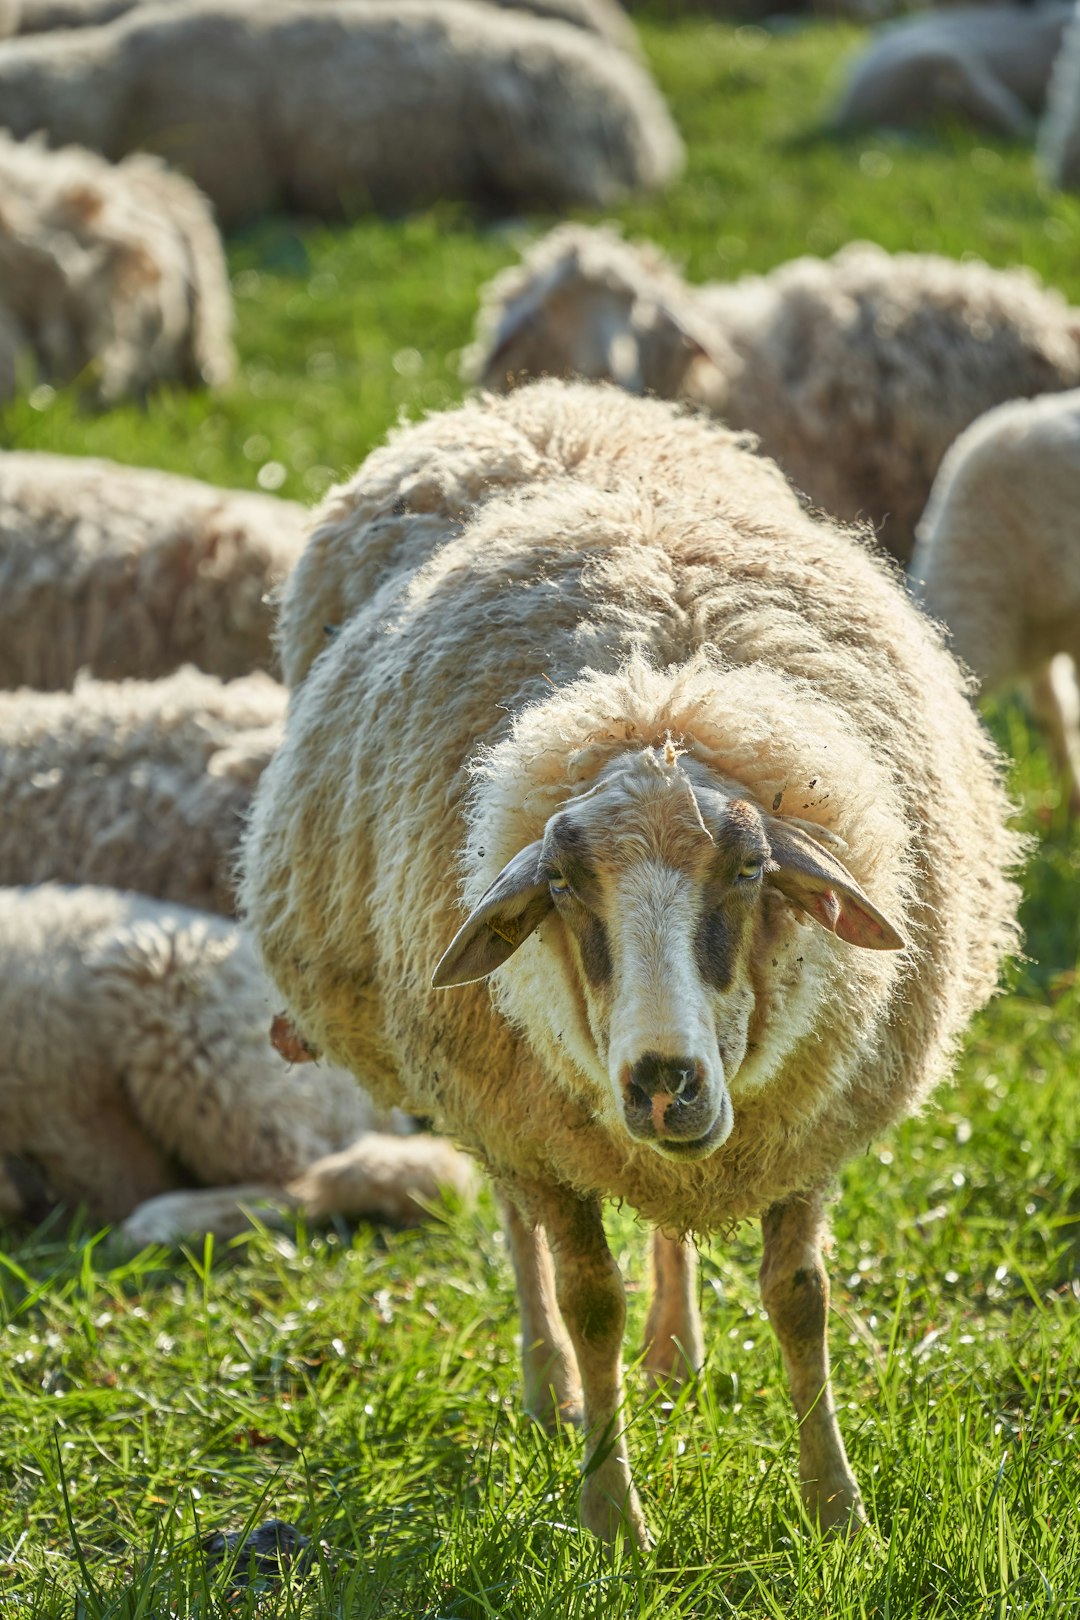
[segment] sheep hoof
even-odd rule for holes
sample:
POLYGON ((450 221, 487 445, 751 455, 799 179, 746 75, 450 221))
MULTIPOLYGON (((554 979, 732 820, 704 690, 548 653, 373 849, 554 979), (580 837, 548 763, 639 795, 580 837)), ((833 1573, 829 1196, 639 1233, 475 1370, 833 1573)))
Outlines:
POLYGON ((586 1476, 581 1490, 580 1515, 582 1525, 609 1546, 622 1537, 642 1551, 648 1551, 653 1544, 638 1497, 625 1465, 611 1458, 586 1476))
POLYGON ((647 1379, 648 1387, 652 1390, 674 1394, 685 1385, 693 1383, 700 1370, 672 1338, 659 1343, 655 1341, 648 1347, 643 1364, 647 1379))
POLYGON ((808 1494, 806 1504, 812 1516, 816 1518, 823 1536, 845 1536, 851 1539, 869 1531, 869 1523, 858 1486, 854 1478, 849 1476, 830 1488, 814 1487, 812 1495, 808 1494))
POLYGON ((583 1411, 580 1396, 567 1396, 560 1399, 554 1390, 548 1390, 541 1396, 531 1398, 526 1401, 524 1409, 527 1416, 547 1433, 553 1436, 565 1429, 581 1430, 583 1423, 583 1411))

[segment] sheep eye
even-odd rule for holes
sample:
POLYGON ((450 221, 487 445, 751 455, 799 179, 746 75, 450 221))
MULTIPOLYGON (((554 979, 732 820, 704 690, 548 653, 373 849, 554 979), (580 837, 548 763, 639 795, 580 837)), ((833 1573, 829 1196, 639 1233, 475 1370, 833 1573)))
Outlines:
POLYGON ((737 880, 747 882, 754 881, 761 877, 763 870, 763 861, 759 859, 752 859, 743 863, 738 870, 737 880))
POLYGON ((550 891, 556 895, 571 893, 571 886, 568 880, 562 874, 554 873, 548 876, 548 882, 550 891))

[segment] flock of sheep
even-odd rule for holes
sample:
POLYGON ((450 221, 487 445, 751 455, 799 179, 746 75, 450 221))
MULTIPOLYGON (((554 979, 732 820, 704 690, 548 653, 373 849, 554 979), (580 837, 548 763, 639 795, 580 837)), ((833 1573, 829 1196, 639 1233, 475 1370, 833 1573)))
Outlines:
MULTIPOLYGON (((137 1242, 240 1229, 251 1207, 420 1219, 441 1189, 469 1190, 468 1148, 499 1186, 521 1303, 525 1402, 542 1420, 579 1419, 586 1433, 582 1518, 600 1535, 648 1540, 620 1424, 624 1288, 603 1235, 601 1201, 623 1198, 655 1227, 647 1365, 654 1378, 682 1378, 702 1361, 692 1237, 762 1218, 762 1292, 792 1381, 805 1502, 826 1528, 865 1520, 828 1389, 824 1202, 842 1163, 929 1094, 1016 942, 1015 838, 996 757, 940 626, 985 689, 1029 675, 1073 799, 1080 805, 1080 701, 1069 656, 1080 653, 1080 313, 1025 272, 857 245, 732 283, 691 285, 659 250, 600 227, 560 224, 484 290, 465 370, 484 389, 459 408, 397 430, 311 517, 289 503, 95 461, 0 451, 0 1012, 0 1218, 78 1202, 137 1242)), ((0 13, 0 173, 0 398, 38 380, 77 381, 105 405, 164 380, 221 386, 232 370, 228 281, 217 226, 274 206, 327 214, 465 196, 484 208, 599 206, 676 174, 682 146, 622 13, 606 0, 268 0, 18 0, 0 13)), ((1054 73, 1054 127, 1064 130, 1068 73, 1080 74, 1080 33, 1054 73)))

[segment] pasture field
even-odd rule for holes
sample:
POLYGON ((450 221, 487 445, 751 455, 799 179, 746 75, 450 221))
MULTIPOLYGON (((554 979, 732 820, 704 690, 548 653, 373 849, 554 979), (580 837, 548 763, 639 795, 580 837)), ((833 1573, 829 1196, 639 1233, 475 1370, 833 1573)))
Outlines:
MULTIPOLYGON (((652 1554, 605 1554, 575 1527, 576 1443, 540 1436, 518 1414, 513 1284, 490 1197, 422 1233, 256 1233, 226 1250, 118 1256, 104 1234, 53 1224, 0 1250, 0 1615, 5 1620, 182 1620, 189 1615, 422 1620, 690 1620, 732 1615, 810 1620, 965 1620, 1050 1615, 1080 1620, 1080 841, 1059 809, 1043 752, 1012 701, 990 717, 1010 753, 1023 825, 1038 839, 1026 878, 1027 958, 970 1034, 954 1084, 930 1110, 846 1168, 835 1221, 831 1339, 842 1424, 877 1534, 823 1545, 799 1515, 794 1424, 776 1344, 757 1299, 757 1231, 706 1248, 701 1275, 708 1368, 670 1414, 632 1368, 632 1457, 657 1544, 652 1554), (269 1589, 205 1567, 199 1536, 277 1516, 321 1543, 309 1573, 269 1589)), ((43 389, 0 421, 0 444, 111 456, 309 499, 354 466, 397 416, 453 403, 479 284, 512 258, 531 223, 492 227, 450 208, 407 220, 332 228, 273 220, 231 242, 242 367, 237 387, 222 399, 176 393, 96 417, 43 389)), ((777 37, 690 20, 645 25, 646 46, 690 147, 688 174, 665 198, 624 208, 626 227, 667 244, 695 278, 730 276, 865 236, 892 248, 975 253, 996 264, 1027 263, 1080 304, 1080 203, 1040 192, 1028 153, 955 129, 924 140, 873 136, 833 145, 811 136, 838 61, 859 34, 823 25, 777 37)), ((610 1232, 630 1284, 630 1348, 642 1329, 645 1237, 628 1211, 611 1212, 610 1232)))

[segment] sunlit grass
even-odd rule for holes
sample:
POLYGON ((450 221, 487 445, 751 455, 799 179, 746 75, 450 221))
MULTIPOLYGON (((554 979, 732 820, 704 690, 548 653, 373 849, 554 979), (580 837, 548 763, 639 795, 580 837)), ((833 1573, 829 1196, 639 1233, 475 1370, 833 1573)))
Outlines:
MULTIPOLYGON (((710 1356, 701 1381, 665 1416, 632 1370, 632 1455, 657 1544, 651 1555, 604 1554, 576 1528, 576 1443, 546 1439, 516 1414, 515 1320, 509 1269, 491 1201, 421 1234, 256 1235, 220 1255, 152 1253, 120 1262, 100 1234, 50 1228, 0 1254, 0 1616, 154 1620, 193 1614, 372 1617, 794 1617, 798 1620, 1080 1615, 1080 1281, 1080 986, 1080 850, 1018 705, 994 714, 997 736, 1015 754, 1024 825, 1041 840, 1027 880, 1028 959, 971 1032, 954 1089, 846 1169, 835 1219, 833 1349, 842 1422, 877 1532, 852 1544, 822 1544, 802 1520, 796 1482, 796 1438, 776 1346, 757 1295, 758 1235, 750 1228, 704 1255, 702 1293, 710 1356), (326 1546, 310 1576, 231 1599, 228 1571, 207 1572, 202 1535, 281 1516, 326 1546)), ((544 220, 494 228, 452 208, 400 222, 361 221, 346 229, 271 220, 231 244, 241 358, 239 383, 221 398, 176 393, 96 417, 66 394, 18 404, 0 422, 0 443, 115 456, 308 499, 356 464, 396 418, 458 399, 457 354, 470 335, 478 288, 544 220)), ((829 252, 850 238, 1028 264, 1080 302, 1080 206, 1039 192, 1028 152, 961 132, 913 140, 871 137, 834 146, 813 136, 841 55, 858 35, 825 27, 777 39, 692 21, 647 30, 648 47, 691 148, 688 175, 666 197, 622 210, 627 229, 662 241, 698 279, 762 269, 801 251, 829 252)), ((643 1327, 644 1235, 625 1211, 609 1223, 630 1286, 631 1346, 643 1327)))

